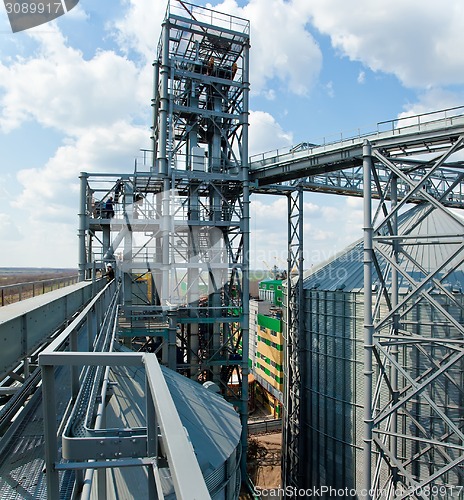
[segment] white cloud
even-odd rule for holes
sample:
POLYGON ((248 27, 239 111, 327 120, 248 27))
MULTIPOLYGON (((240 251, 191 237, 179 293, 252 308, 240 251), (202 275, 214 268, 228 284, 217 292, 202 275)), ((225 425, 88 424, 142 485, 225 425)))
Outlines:
POLYGON ((250 141, 249 152, 251 157, 254 154, 260 153, 276 149, 276 147, 281 147, 290 146, 293 141, 293 135, 289 132, 285 132, 273 116, 268 113, 261 111, 255 111, 250 113, 249 119, 250 127, 250 141))
MULTIPOLYGON (((40 124, 58 129, 72 135, 78 134, 92 125, 108 125, 119 119, 128 117, 140 110, 134 90, 138 87, 138 73, 134 63, 110 51, 98 51, 90 61, 85 59, 80 51, 68 46, 66 40, 53 23, 46 33, 31 30, 30 36, 39 43, 37 53, 27 59, 17 59, 9 65, 0 64, 0 89, 4 90, 0 98, 0 127, 5 131, 18 127, 27 120, 35 120, 40 124)), ((147 94, 145 103, 149 102, 150 96, 147 94)))
POLYGON ((333 87, 333 83, 334 82, 330 81, 325 85, 325 89, 327 93, 327 94, 330 98, 334 98, 335 96, 335 92, 333 87))
POLYGON ((81 3, 78 3, 75 7, 68 11, 66 15, 68 20, 81 21, 90 19, 89 18, 89 16, 85 11, 81 3))
POLYGON ((22 240, 23 236, 17 224, 9 214, 4 213, 0 213, 0 239, 2 240, 2 244, 11 241, 15 241, 22 240))
POLYGON ((251 0, 242 8, 238 6, 235 0, 226 0, 221 3, 212 3, 207 5, 211 8, 249 20, 251 28, 250 75, 252 92, 267 95, 273 95, 269 87, 272 82, 277 82, 282 88, 298 95, 307 95, 316 82, 320 72, 322 63, 322 54, 317 44, 307 28, 307 24, 309 20, 308 9, 300 0, 251 0))
POLYGON ((404 118, 430 112, 430 111, 441 110, 455 107, 462 106, 464 96, 463 92, 458 93, 440 89, 432 89, 423 92, 418 95, 418 100, 414 103, 410 103, 404 106, 405 111, 399 114, 399 118, 404 118))
POLYGON ((426 88, 451 84, 460 84, 464 82, 464 52, 457 48, 464 45, 464 30, 462 30, 462 21, 464 14, 464 4, 459 0, 444 0, 440 2, 429 0, 378 0, 374 3, 369 0, 359 0, 355 2, 347 2, 343 0, 312 0, 307 2, 315 27, 325 34, 329 35, 333 46, 350 59, 360 61, 374 71, 382 71, 396 75, 405 86, 417 88, 426 88))
POLYGON ((130 50, 134 50, 145 57, 145 61, 150 63, 156 59, 158 43, 161 31, 161 26, 165 16, 166 10, 166 2, 149 0, 126 0, 127 9, 125 15, 113 25, 117 30, 116 39, 121 48, 127 52, 130 50))
POLYGON ((32 120, 43 126, 57 129, 66 136, 62 144, 42 167, 21 169, 15 176, 22 189, 5 204, 5 213, 0 220, 0 230, 10 235, 2 249, 4 265, 14 265, 73 266, 77 261, 77 248, 76 229, 78 224, 79 178, 80 171, 115 172, 127 172, 132 170, 135 156, 141 147, 149 146, 149 123, 152 82, 151 62, 141 66, 111 50, 98 50, 89 58, 84 57, 83 53, 69 44, 54 22, 45 30, 31 30, 24 35, 36 43, 35 51, 27 57, 14 57, 0 64, 0 129, 6 132, 32 120), (10 229, 12 213, 17 223, 14 232, 10 229), (23 236, 27 235, 24 245, 14 245, 23 236), (143 126, 134 125, 138 120, 143 126))
POLYGON ((80 171, 97 172, 126 173, 132 169, 134 156, 140 146, 143 146, 147 136, 145 129, 132 126, 128 123, 120 121, 109 127, 90 128, 78 138, 60 147, 52 158, 41 169, 29 169, 20 171, 17 176, 23 190, 14 200, 10 201, 10 214, 14 214, 15 225, 11 223, 12 215, 6 214, 0 215, 0 233, 9 236, 2 239, 1 258, 3 265, 39 266, 52 267, 71 267, 77 264, 77 237, 79 197, 79 175, 80 171), (22 238, 24 243, 17 245, 22 238))
POLYGON ((12 204, 17 209, 22 209, 31 220, 53 221, 58 223, 66 221, 71 224, 77 225, 77 218, 79 182, 78 176, 81 171, 94 172, 109 172, 114 173, 131 171, 133 164, 133 159, 137 151, 147 140, 147 135, 145 129, 132 126, 126 122, 120 121, 109 127, 94 127, 81 134, 78 139, 60 147, 52 158, 40 169, 26 169, 19 172, 17 177, 22 186, 22 192, 12 204))

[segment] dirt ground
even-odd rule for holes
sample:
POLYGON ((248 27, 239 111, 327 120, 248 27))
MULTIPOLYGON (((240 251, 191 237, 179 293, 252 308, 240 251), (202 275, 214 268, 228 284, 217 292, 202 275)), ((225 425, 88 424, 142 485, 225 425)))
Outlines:
POLYGON ((274 498, 278 498, 272 493, 278 490, 281 483, 281 431, 273 433, 260 434, 250 435, 248 443, 248 471, 251 480, 255 488, 255 495, 252 495, 248 489, 242 488, 240 496, 240 500, 251 500, 256 497, 256 492, 261 498, 267 498, 270 491, 274 498))
POLYGON ((266 449, 266 456, 261 461, 258 468, 255 485, 263 489, 269 489, 278 487, 281 483, 281 467, 280 463, 281 459, 281 448, 282 444, 281 437, 282 437, 280 431, 276 433, 259 435, 255 436, 260 444, 262 444, 266 449))

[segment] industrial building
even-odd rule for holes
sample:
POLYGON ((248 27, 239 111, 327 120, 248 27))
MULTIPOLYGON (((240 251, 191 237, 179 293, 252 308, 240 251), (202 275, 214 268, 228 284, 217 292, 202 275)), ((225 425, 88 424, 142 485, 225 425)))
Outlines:
MULTIPOLYGON (((249 21, 177 0, 168 5, 154 66, 152 150, 128 172, 81 172, 78 230, 79 283, 0 309, 0 395, 4 404, 0 412, 0 497, 5 498, 238 498, 240 484, 246 484, 249 356, 283 395, 282 486, 295 489, 317 485, 361 489, 364 498, 431 498, 426 487, 439 485, 439 498, 462 496, 464 453, 462 359, 464 355, 462 287, 464 224, 454 211, 464 207, 464 164, 459 155, 464 146, 464 108, 460 107, 379 123, 374 130, 322 144, 309 143, 248 157, 250 30, 249 21), (249 250, 251 193, 286 197, 288 252, 283 320, 253 308, 257 329, 250 335, 249 250), (364 198, 363 241, 305 277, 303 257, 304 193, 313 191, 364 198)), ((278 301, 277 284, 268 282, 261 293, 278 301)))
POLYGON ((254 393, 256 404, 262 405, 265 410, 276 419, 281 417, 283 398, 283 381, 284 377, 283 360, 283 333, 282 306, 283 292, 281 279, 266 279, 259 282, 259 300, 250 300, 249 357, 250 361, 250 368, 256 382, 254 389, 254 393))
POLYGON ((259 299, 270 302, 273 306, 278 307, 283 307, 283 292, 282 287, 283 279, 267 279, 259 282, 259 299))

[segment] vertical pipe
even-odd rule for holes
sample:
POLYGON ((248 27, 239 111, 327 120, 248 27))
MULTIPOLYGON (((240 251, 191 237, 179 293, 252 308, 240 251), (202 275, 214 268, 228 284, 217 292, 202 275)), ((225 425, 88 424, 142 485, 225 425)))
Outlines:
POLYGON ((168 367, 175 371, 177 367, 177 356, 176 333, 176 318, 174 312, 168 312, 168 337, 167 341, 168 343, 168 367))
POLYGON ((80 181, 80 196, 79 219, 79 227, 78 231, 79 245, 79 252, 78 271, 79 281, 85 281, 86 259, 86 246, 85 239, 88 221, 87 220, 87 186, 88 174, 83 172, 82 171, 79 177, 80 181))
POLYGON ((364 440, 363 455, 364 470, 363 487, 366 492, 366 499, 371 500, 372 456, 372 430, 373 426, 372 409, 373 356, 373 333, 374 329, 373 322, 372 305, 373 301, 372 292, 373 280, 372 276, 373 254, 373 243, 371 173, 372 160, 370 143, 366 140, 363 145, 363 173, 364 185, 363 189, 364 205, 364 255, 363 259, 364 279, 364 371, 365 383, 364 406, 364 440))
POLYGON ((158 93, 159 82, 160 74, 159 63, 156 59, 153 64, 154 68, 154 76, 153 97, 152 101, 153 113, 152 142, 152 147, 153 151, 152 158, 152 164, 151 169, 152 173, 156 173, 157 142, 157 139, 159 139, 158 120, 158 106, 159 104, 157 99, 158 93))
POLYGON ((171 204, 170 195, 171 195, 170 188, 170 180, 167 176, 163 182, 162 216, 162 228, 161 232, 162 238, 162 267, 161 302, 161 306, 167 306, 167 302, 169 301, 169 291, 170 257, 171 224, 173 224, 170 214, 170 202, 171 204))
POLYGON ((169 132, 168 127, 169 101, 169 65, 170 67, 169 53, 170 41, 169 36, 170 28, 169 19, 165 19, 162 28, 161 63, 160 74, 160 97, 159 120, 159 138, 158 142, 159 154, 159 165, 160 173, 164 178, 163 182, 162 215, 162 228, 161 232, 162 244, 162 261, 161 305, 165 306, 169 296, 169 281, 170 227, 170 188, 168 153, 168 136, 169 132))
MULTIPOLYGON (((200 297, 199 292, 200 266, 200 229, 198 223, 200 219, 200 212, 199 193, 200 183, 192 180, 189 184, 188 209, 188 219, 194 223, 189 226, 188 247, 188 257, 189 263, 195 265, 188 269, 187 285, 188 295, 188 302, 190 309, 190 316, 195 317, 198 313, 199 301, 200 297)), ((192 379, 198 378, 199 364, 199 323, 192 322, 190 325, 186 325, 184 331, 184 342, 188 349, 187 360, 190 366, 190 375, 192 379)), ((197 117, 195 114, 190 121, 189 125, 191 129, 188 135, 186 154, 186 168, 192 171, 194 167, 193 148, 198 146, 199 127, 197 117)), ((199 93, 195 82, 191 82, 190 95, 190 107, 197 109, 200 113, 199 104, 199 93)))
MULTIPOLYGON (((158 427, 157 418, 155 410, 155 406, 153 397, 147 376, 145 381, 146 401, 146 415, 147 437, 147 451, 148 457, 153 457, 155 461, 153 465, 154 467, 158 467, 157 461, 158 455, 158 427)), ((148 468, 148 498, 153 499, 158 497, 156 490, 156 486, 153 467, 148 468)), ((145 354, 145 356, 155 356, 155 354, 145 354)))
POLYGON ((42 397, 45 449, 45 460, 47 491, 47 499, 52 500, 59 498, 59 476, 58 472, 55 468, 55 464, 57 460, 57 435, 56 412, 54 366, 43 365, 41 369, 42 375, 42 397))
MULTIPOLYGON (((223 124, 218 116, 222 110, 222 100, 220 94, 213 84, 208 88, 209 98, 211 101, 211 107, 216 118, 209 120, 208 127, 210 135, 209 140, 209 151, 208 156, 209 166, 208 171, 216 173, 221 172, 221 131, 216 124, 223 124)), ((222 302, 221 286, 223 286, 223 277, 220 270, 213 268, 209 271, 208 287, 209 289, 209 304, 212 309, 211 316, 215 318, 222 316, 221 308, 222 302)), ((217 190, 211 187, 209 200, 211 213, 210 218, 216 226, 222 217, 221 211, 222 196, 217 190)), ((212 335, 211 350, 211 354, 215 356, 223 356, 225 352, 221 352, 222 341, 221 336, 221 324, 217 319, 210 326, 210 334, 212 335)), ((222 233, 215 227, 209 234, 209 245, 213 252, 218 252, 220 258, 214 259, 218 262, 224 262, 220 253, 223 243, 222 233)), ((211 369, 213 376, 213 381, 220 385, 221 371, 220 365, 213 365, 211 369)))
MULTIPOLYGON (((74 364, 70 366, 71 388, 72 400, 75 401, 77 397, 79 390, 79 366, 74 364)), ((78 352, 78 339, 77 330, 73 329, 69 337, 69 352, 78 352)))
MULTIPOLYGON (((134 194, 133 184, 126 181, 124 189, 124 202, 125 210, 124 215, 127 226, 127 231, 124 237, 123 264, 123 299, 125 307, 129 310, 131 309, 133 298, 133 280, 132 276, 133 246, 133 233, 132 224, 133 220, 134 194)), ((134 185, 136 180, 134 176, 134 185)))
POLYGON ((249 201, 249 156, 248 151, 249 129, 249 53, 250 47, 248 40, 243 47, 243 104, 241 120, 242 121, 241 168, 243 187, 243 216, 242 220, 243 248, 242 278, 243 282, 242 287, 243 298, 242 339, 242 388, 241 401, 242 445, 241 468, 242 478, 245 478, 247 473, 246 469, 248 429, 248 377, 249 369, 248 365, 249 349, 249 237, 249 222, 250 218, 249 201))
MULTIPOLYGON (((105 262, 114 260, 114 250, 111 244, 111 230, 110 225, 102 225, 102 242, 103 248, 102 259, 105 259, 105 262)), ((105 270, 103 267, 103 273, 105 270)))
MULTIPOLYGON (((396 209, 398 202, 398 198, 397 183, 398 179, 396 175, 392 173, 391 190, 391 210, 393 214, 391 219, 392 235, 395 236, 398 234, 398 215, 396 209)), ((396 436, 398 425, 398 414, 396 410, 392 415, 391 426, 390 447, 393 457, 398 458, 398 439, 396 436)), ((399 279, 397 270, 393 265, 392 269, 391 282, 392 293, 391 291, 391 306, 394 310, 398 304, 399 298, 399 279)), ((395 365, 391 365, 390 380, 392 391, 392 405, 396 404, 399 396, 398 389, 398 371, 395 365)), ((398 263, 398 258, 399 242, 397 238, 393 238, 392 242, 393 256, 394 263, 398 263)), ((398 335, 399 323, 399 313, 393 314, 393 335, 398 335)), ((393 481, 393 487, 390 493, 392 499, 398 478, 398 468, 392 467, 393 481)), ((398 344, 393 343, 392 350, 392 357, 398 363, 399 355, 398 344)))
POLYGON ((168 120, 169 98, 169 90, 168 86, 169 82, 169 32, 170 28, 168 19, 166 19, 162 26, 162 39, 163 41, 161 50, 160 87, 159 127, 158 143, 159 157, 159 170, 161 175, 168 175, 167 143, 168 133, 168 120))

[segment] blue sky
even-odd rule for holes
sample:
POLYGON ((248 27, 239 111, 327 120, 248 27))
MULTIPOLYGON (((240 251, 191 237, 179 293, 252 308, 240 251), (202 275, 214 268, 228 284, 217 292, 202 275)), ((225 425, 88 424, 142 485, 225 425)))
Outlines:
MULTIPOLYGON (((152 81, 152 66, 166 5, 162 0, 80 0, 78 6, 57 21, 12 35, 3 4, 0 13, 0 266, 76 267, 77 263, 78 172, 130 172, 139 149, 149 147, 152 81)), ((304 141, 319 142, 323 136, 354 132, 357 128, 374 129, 378 121, 464 104, 464 31, 462 27, 464 4, 459 0, 337 0, 228 0, 208 3, 199 0, 195 3, 251 20, 251 47, 250 154, 258 153, 304 141)), ((326 258, 361 236, 361 200, 308 193, 305 198, 305 242, 307 267, 326 258)), ((251 213, 253 267, 285 263, 286 200, 253 195, 251 213)))

